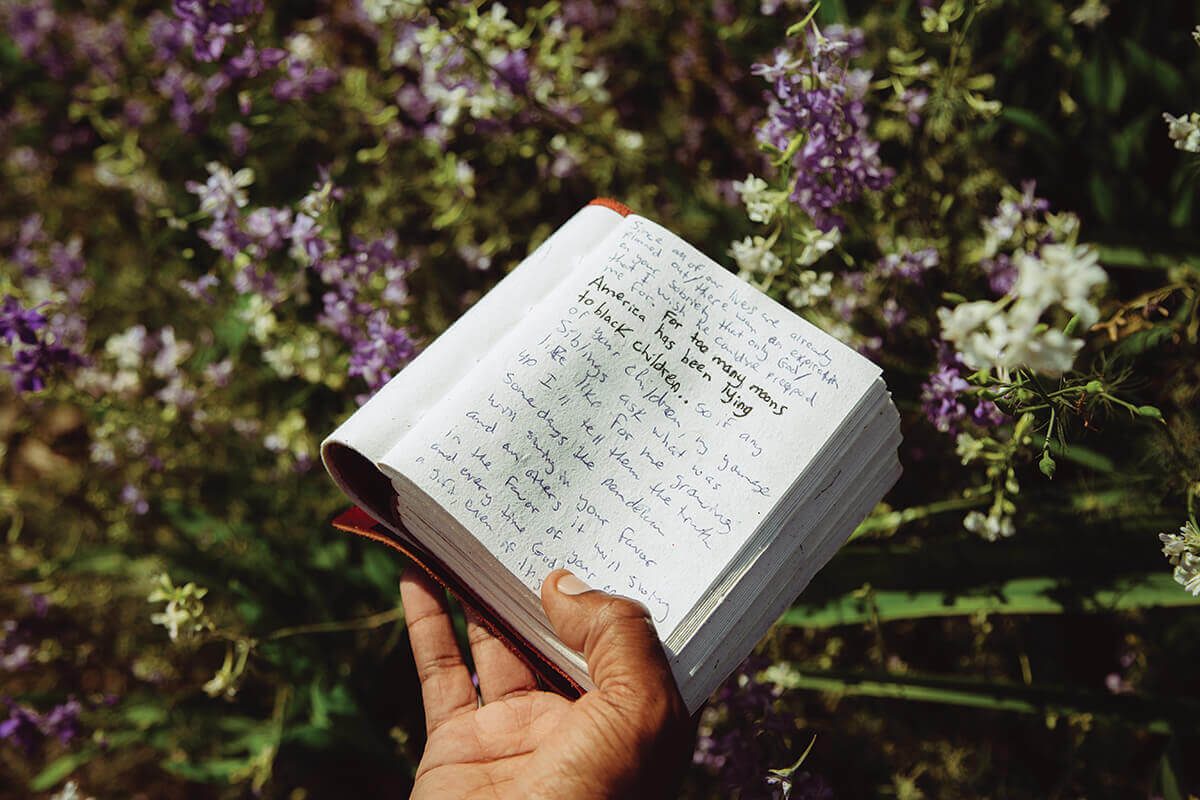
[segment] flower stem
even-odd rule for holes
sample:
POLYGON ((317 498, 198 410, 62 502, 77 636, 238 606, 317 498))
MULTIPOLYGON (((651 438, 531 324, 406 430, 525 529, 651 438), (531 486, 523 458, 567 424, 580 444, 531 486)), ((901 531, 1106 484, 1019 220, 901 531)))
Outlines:
POLYGON ((374 629, 404 619, 404 614, 402 606, 391 609, 361 618, 349 620, 318 623, 281 628, 266 636, 265 640, 274 640, 297 635, 374 629))

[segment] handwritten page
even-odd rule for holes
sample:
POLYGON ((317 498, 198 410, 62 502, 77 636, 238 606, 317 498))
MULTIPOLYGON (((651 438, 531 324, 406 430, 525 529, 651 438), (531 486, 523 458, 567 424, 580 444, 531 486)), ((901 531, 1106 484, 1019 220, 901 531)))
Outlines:
POLYGON ((661 638, 667 639, 853 409, 879 373, 874 365, 729 273, 669 231, 643 218, 630 216, 573 269, 568 278, 516 327, 383 458, 383 463, 412 480, 456 518, 534 593, 555 568, 568 568, 594 587, 635 598, 649 607, 661 638))

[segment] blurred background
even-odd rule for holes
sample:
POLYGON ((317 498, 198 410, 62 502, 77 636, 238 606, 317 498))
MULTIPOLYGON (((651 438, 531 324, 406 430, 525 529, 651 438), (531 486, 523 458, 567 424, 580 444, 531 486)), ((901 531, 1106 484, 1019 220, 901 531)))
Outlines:
POLYGON ((4 1, 0 6, 0 630, 0 797, 334 797, 407 794, 425 730, 396 588, 403 563, 384 547, 347 538, 328 524, 345 503, 316 460, 318 441, 577 209, 596 195, 611 195, 657 221, 882 364, 903 416, 905 477, 705 709, 686 797, 1183 798, 1200 794, 1200 531, 1199 227, 1200 3, 1120 0, 973 0, 422 3, 405 0, 4 1), (1065 323, 1081 348, 1068 369, 978 369, 940 326, 938 308, 1021 293, 1012 265, 1063 243, 1104 266, 1108 283, 1090 293, 1097 323, 1065 323))

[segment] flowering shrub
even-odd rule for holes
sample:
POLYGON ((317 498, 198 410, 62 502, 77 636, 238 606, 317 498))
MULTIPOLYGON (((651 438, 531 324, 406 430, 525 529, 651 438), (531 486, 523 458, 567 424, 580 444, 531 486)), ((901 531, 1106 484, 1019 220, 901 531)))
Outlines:
POLYGON ((903 418, 905 478, 703 711, 689 797, 1186 796, 1200 778, 1180 754, 1195 744, 1197 624, 1184 608, 1200 601, 1200 270, 1195 177, 1200 141, 1200 21, 1142 4, 1091 0, 862 2, 790 0, 503 4, 491 2, 184 0, 146 4, 13 0, 0 6, 0 420, 0 523, 0 784, 22 796, 326 796, 405 791, 422 747, 417 692, 397 604, 397 559, 328 530, 343 501, 315 463, 318 440, 591 196, 612 194, 725 260, 746 280, 880 362, 903 418))

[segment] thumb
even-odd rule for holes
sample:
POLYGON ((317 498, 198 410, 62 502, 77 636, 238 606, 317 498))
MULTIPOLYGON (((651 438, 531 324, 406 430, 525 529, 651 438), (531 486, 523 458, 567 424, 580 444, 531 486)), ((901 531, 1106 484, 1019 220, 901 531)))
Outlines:
POLYGON ((647 699, 666 700, 669 705, 683 706, 665 654, 648 612, 644 606, 632 600, 593 589, 567 570, 557 570, 548 575, 542 587, 542 604, 551 623, 562 642, 571 648, 582 653, 587 663, 590 676, 602 694, 620 705, 625 699, 645 703, 647 699))

